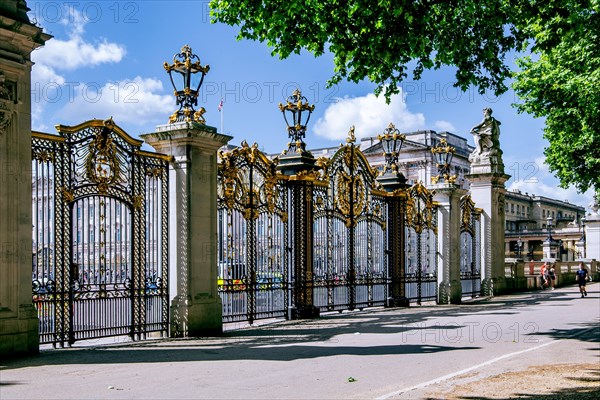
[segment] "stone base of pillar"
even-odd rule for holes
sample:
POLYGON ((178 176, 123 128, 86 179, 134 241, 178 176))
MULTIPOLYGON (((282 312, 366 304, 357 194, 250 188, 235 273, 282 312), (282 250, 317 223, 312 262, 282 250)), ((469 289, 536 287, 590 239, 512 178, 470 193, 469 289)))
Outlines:
POLYGON ((443 281, 439 283, 438 288, 438 296, 437 303, 440 304, 449 304, 450 300, 450 283, 447 281, 443 281))
POLYGON ((18 313, 19 317, 11 318, 0 318, 0 357, 19 355, 34 354, 39 353, 39 322, 37 317, 37 313, 34 306, 29 305, 22 305, 18 313))
POLYGON ((410 303, 409 299, 403 296, 400 296, 396 297, 387 297, 385 306, 386 308, 399 307, 409 307, 410 303))
POLYGON ((492 295, 499 295, 507 292, 507 285, 506 278, 504 277, 495 277, 491 279, 493 280, 492 287, 492 295))
POLYGON ((450 286, 450 303, 453 304, 461 304, 462 300, 462 286, 460 280, 452 280, 450 286))
POLYGON ((315 306, 305 306, 303 307, 288 307, 288 319, 292 320, 303 319, 312 319, 320 317, 320 309, 315 306))
POLYGON ((461 304, 462 300, 462 286, 460 281, 454 280, 450 282, 446 281, 442 281, 438 287, 438 304, 461 304))
POLYGON ((481 286, 481 295, 484 296, 493 296, 494 292, 494 284, 492 279, 486 278, 487 279, 482 279, 481 286))
POLYGON ((210 299, 190 305, 186 301, 178 297, 173 299, 170 311, 171 312, 169 337, 196 337, 219 336, 223 333, 222 324, 222 303, 220 298, 214 299, 210 299))

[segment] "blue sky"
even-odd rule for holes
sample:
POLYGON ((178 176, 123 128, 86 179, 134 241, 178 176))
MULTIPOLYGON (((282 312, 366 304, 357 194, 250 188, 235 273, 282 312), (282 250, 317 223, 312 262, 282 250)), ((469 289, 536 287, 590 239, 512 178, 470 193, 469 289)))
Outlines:
POLYGON ((375 85, 367 81, 357 84, 345 82, 328 89, 325 84, 333 71, 332 57, 328 55, 316 58, 307 53, 281 60, 272 56, 266 44, 236 40, 237 29, 220 24, 210 24, 208 1, 173 1, 161 0, 123 1, 108 0, 104 1, 28 1, 29 16, 54 37, 46 46, 33 52, 32 93, 32 122, 34 130, 53 132, 56 124, 74 125, 89 119, 111 117, 133 137, 154 131, 156 125, 164 124, 176 107, 169 78, 163 67, 187 43, 204 64, 210 65, 199 101, 206 111, 207 124, 220 128, 219 101, 224 98, 223 132, 234 137, 231 143, 256 142, 267 152, 281 152, 287 145, 286 125, 277 107, 297 86, 316 108, 311 118, 306 140, 309 148, 335 146, 343 140, 350 126, 355 125, 357 137, 378 135, 392 121, 402 132, 422 129, 447 130, 465 137, 473 144, 470 128, 481 121, 483 107, 492 107, 496 118, 502 123, 500 139, 507 173, 513 175, 506 187, 587 206, 591 201, 591 191, 579 195, 574 189, 560 189, 544 164, 543 149, 547 144, 542 137, 543 121, 517 112, 510 105, 518 100, 512 91, 500 96, 478 94, 475 87, 464 93, 453 87, 454 77, 452 68, 426 72, 420 81, 407 81, 402 86, 403 94, 394 97, 390 106, 372 94, 375 85))

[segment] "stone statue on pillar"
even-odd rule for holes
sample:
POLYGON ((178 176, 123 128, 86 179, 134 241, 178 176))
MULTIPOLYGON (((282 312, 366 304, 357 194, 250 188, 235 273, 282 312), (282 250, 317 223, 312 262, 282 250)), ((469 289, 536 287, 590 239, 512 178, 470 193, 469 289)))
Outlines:
POLYGON ((472 128, 471 132, 475 137, 475 148, 469 157, 471 163, 470 172, 466 177, 470 182, 470 191, 472 200, 481 211, 481 237, 482 295, 489 295, 501 293, 506 288, 504 262, 505 196, 505 183, 510 177, 504 173, 504 169, 499 141, 500 122, 493 118, 491 108, 484 108, 484 120, 472 128))
POLYGON ((502 158, 502 153, 499 142, 500 128, 501 123, 492 116, 492 109, 488 107, 483 110, 484 118, 481 123, 477 124, 471 129, 471 133, 474 135, 475 147, 474 151, 469 155, 469 161, 475 166, 479 167, 479 172, 485 172, 504 173, 504 168, 502 158))

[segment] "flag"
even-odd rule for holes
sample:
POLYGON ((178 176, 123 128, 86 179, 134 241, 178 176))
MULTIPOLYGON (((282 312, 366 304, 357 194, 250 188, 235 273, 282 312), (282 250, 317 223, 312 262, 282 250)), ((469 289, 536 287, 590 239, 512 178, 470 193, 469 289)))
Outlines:
POLYGON ((223 100, 222 98, 218 106, 218 111, 221 112, 224 104, 223 100))

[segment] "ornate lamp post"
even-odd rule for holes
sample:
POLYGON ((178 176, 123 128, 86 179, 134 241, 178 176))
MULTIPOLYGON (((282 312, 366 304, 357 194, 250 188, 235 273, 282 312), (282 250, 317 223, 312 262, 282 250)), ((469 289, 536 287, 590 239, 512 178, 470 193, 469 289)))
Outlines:
POLYGON ((302 318, 311 318, 319 316, 319 308, 313 304, 314 263, 313 254, 314 247, 313 226, 313 202, 306 199, 312 199, 313 188, 316 171, 315 160, 311 153, 306 150, 306 145, 303 140, 306 133, 306 128, 315 107, 309 103, 297 88, 284 104, 279 103, 279 108, 283 115, 287 128, 290 141, 287 149, 282 152, 277 169, 284 175, 296 177, 287 181, 283 184, 290 190, 291 224, 294 228, 295 243, 289 248, 291 268, 295 279, 295 284, 291 294, 294 306, 288 308, 288 315, 289 319, 302 318))
POLYGON ((448 183, 455 183, 457 178, 456 175, 450 175, 450 166, 455 152, 455 148, 448 145, 446 139, 442 138, 436 147, 432 147, 431 151, 435 159, 437 170, 438 168, 438 173, 436 176, 432 176, 431 180, 435 185, 441 179, 448 183))
POLYGON ((386 306, 408 306, 408 300, 405 295, 405 260, 404 256, 405 240, 404 231, 405 223, 404 206, 406 202, 406 191, 400 189, 406 188, 406 178, 398 169, 399 156, 406 136, 401 133, 391 122, 378 138, 381 142, 385 159, 385 165, 382 174, 376 178, 389 194, 387 199, 388 209, 387 217, 389 222, 388 248, 386 252, 388 257, 389 273, 388 299, 386 301, 386 306))
POLYGON ((393 123, 390 123, 381 135, 376 136, 381 142, 385 159, 385 164, 382 175, 377 178, 387 191, 392 191, 398 188, 404 187, 406 184, 406 179, 402 173, 398 170, 398 162, 401 149, 406 136, 400 133, 393 123))
POLYGON ((383 147, 386 164, 384 168, 384 172, 393 171, 391 172, 397 173, 399 169, 397 165, 401 149, 406 136, 400 133, 400 131, 395 127, 393 123, 390 123, 387 128, 383 132, 383 134, 377 137, 381 142, 383 147))
POLYGON ((552 217, 547 217, 547 227, 548 235, 546 239, 546 241, 550 243, 554 242, 554 240, 551 235, 552 231, 553 222, 552 217))
POLYGON ((176 98, 176 104, 180 106, 169 118, 169 123, 182 122, 195 122, 204 124, 205 120, 203 116, 206 110, 202 107, 196 111, 194 107, 198 105, 198 100, 199 92, 205 76, 210 69, 210 65, 202 66, 198 56, 192 53, 192 49, 186 44, 181 50, 181 52, 174 55, 173 60, 173 64, 164 63, 164 68, 168 73, 174 89, 174 94, 176 98), (181 81, 181 89, 178 89, 177 80, 177 74, 174 78, 174 72, 180 75, 181 81))
POLYGON ((577 254, 578 258, 585 258, 586 256, 585 251, 586 241, 585 226, 586 218, 584 217, 582 218, 581 219, 581 224, 582 234, 580 238, 577 242, 576 244, 577 250, 577 254))
POLYGON ((520 258, 522 249, 524 242, 522 241, 520 235, 515 246, 515 253, 517 258, 520 258))
POLYGON ((301 91, 297 89, 287 99, 286 104, 279 104, 279 108, 284 116, 288 131, 288 136, 291 140, 288 144, 288 149, 283 153, 293 153, 302 154, 306 153, 306 145, 303 140, 306 132, 306 127, 314 110, 315 106, 308 103, 306 97, 302 96, 301 91))

